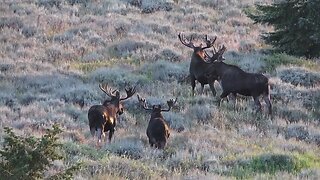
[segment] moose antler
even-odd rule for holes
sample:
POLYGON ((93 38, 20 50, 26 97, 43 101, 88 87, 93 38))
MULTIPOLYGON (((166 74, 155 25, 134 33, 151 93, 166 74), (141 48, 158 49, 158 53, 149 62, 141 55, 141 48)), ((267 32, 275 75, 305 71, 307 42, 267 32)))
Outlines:
POLYGON ((127 95, 125 96, 127 97, 121 98, 120 97, 120 101, 127 99, 131 97, 135 94, 136 90, 136 87, 126 87, 125 90, 127 95))
POLYGON ((213 47, 214 44, 217 38, 217 36, 214 37, 213 40, 208 39, 208 37, 206 34, 205 37, 206 47, 203 47, 202 50, 212 47, 213 47))
POLYGON ((111 98, 116 96, 115 93, 119 90, 113 90, 106 84, 99 84, 99 88, 106 94, 110 97, 111 97, 111 98))
POLYGON ((207 57, 209 57, 206 62, 209 63, 211 63, 217 60, 219 61, 223 61, 225 59, 222 56, 226 50, 226 48, 223 44, 222 47, 221 45, 218 51, 216 51, 215 47, 214 50, 211 51, 213 55, 211 56, 208 55, 207 52, 205 52, 207 57))
POLYGON ((140 105, 146 110, 152 110, 152 108, 148 108, 146 104, 146 100, 143 98, 138 95, 140 94, 137 94, 137 97, 140 105))
POLYGON ((166 112, 171 110, 171 109, 177 101, 177 97, 175 100, 171 99, 168 101, 167 102, 169 108, 165 110, 166 109, 163 110, 162 108, 161 111, 166 111, 166 112))
POLYGON ((193 39, 191 35, 189 42, 187 44, 185 36, 181 33, 178 34, 179 39, 183 45, 184 45, 190 48, 195 48, 195 46, 192 42, 191 40, 193 39))

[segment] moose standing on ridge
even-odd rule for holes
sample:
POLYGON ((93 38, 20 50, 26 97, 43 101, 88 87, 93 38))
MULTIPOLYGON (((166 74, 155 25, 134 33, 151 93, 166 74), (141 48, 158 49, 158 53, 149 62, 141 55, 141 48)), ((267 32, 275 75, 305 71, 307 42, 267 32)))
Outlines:
POLYGON ((204 50, 208 48, 212 47, 217 38, 216 35, 213 40, 210 41, 207 36, 205 37, 206 45, 207 46, 203 47, 201 42, 200 46, 195 46, 193 42, 192 41, 192 35, 190 38, 189 42, 186 42, 186 40, 183 34, 179 33, 178 37, 182 44, 188 47, 193 49, 193 53, 191 59, 189 70, 191 80, 192 92, 193 97, 194 95, 194 90, 196 85, 195 83, 196 79, 201 85, 201 94, 203 93, 204 85, 209 84, 209 85, 214 97, 216 95, 216 91, 214 87, 214 83, 215 79, 208 78, 206 75, 205 70, 206 69, 208 65, 206 61, 207 57, 207 53, 204 50))
POLYGON ((94 137, 96 130, 97 132, 98 141, 97 144, 99 145, 101 141, 101 137, 105 132, 109 131, 109 136, 108 138, 110 143, 115 130, 116 123, 118 116, 122 114, 124 110, 121 101, 125 100, 129 98, 135 94, 135 87, 126 87, 125 89, 127 96, 123 98, 120 97, 120 93, 119 90, 113 90, 106 84, 103 85, 99 84, 100 89, 107 95, 112 98, 110 99, 112 100, 105 100, 103 104, 104 105, 95 105, 90 108, 88 112, 88 115, 90 131, 93 137, 94 137))
POLYGON ((155 147, 159 149, 163 149, 166 145, 168 137, 169 139, 170 133, 169 127, 167 124, 161 113, 163 111, 167 112, 170 111, 173 106, 176 102, 177 98, 175 100, 171 99, 167 102, 169 108, 167 109, 161 109, 161 105, 153 105, 152 108, 147 107, 146 102, 146 100, 142 98, 137 95, 138 101, 139 99, 139 104, 146 110, 152 110, 151 116, 147 129, 146 133, 148 137, 150 146, 153 147, 155 144, 155 147))
POLYGON ((270 98, 270 87, 269 82, 267 77, 262 74, 254 73, 249 73, 244 71, 238 67, 234 65, 230 65, 223 62, 222 55, 227 48, 223 47, 216 53, 214 57, 210 57, 208 61, 206 72, 206 76, 209 78, 219 79, 223 92, 220 96, 219 104, 220 104, 220 100, 226 97, 230 94, 236 95, 239 94, 246 96, 252 96, 256 105, 257 111, 261 111, 261 106, 259 98, 262 94, 264 100, 268 107, 268 112, 271 116, 272 112, 270 98))

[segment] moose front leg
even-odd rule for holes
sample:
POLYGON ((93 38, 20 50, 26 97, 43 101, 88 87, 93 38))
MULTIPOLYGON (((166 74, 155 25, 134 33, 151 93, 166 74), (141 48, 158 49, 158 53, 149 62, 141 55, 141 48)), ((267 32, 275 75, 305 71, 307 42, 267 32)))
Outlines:
POLYGON ((214 97, 215 95, 216 97, 216 91, 214 85, 214 81, 209 81, 209 83, 210 89, 214 97))
POLYGON ((204 90, 204 84, 201 84, 200 94, 202 95, 204 90))
POLYGON ((196 80, 194 76, 192 74, 190 77, 191 81, 192 91, 192 96, 196 95, 195 94, 195 80, 196 80))

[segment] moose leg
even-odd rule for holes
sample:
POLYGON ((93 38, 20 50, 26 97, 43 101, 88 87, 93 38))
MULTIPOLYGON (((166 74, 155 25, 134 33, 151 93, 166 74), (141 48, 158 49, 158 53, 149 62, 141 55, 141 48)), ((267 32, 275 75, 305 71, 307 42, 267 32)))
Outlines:
POLYGON ((154 144, 150 139, 149 141, 150 147, 153 147, 154 145, 154 144))
POLYGON ((109 132, 109 137, 108 137, 110 144, 111 142, 111 140, 115 130, 113 129, 115 128, 111 128, 109 132))
POLYGON ((218 108, 220 105, 221 101, 229 95, 229 92, 222 91, 224 92, 220 95, 220 99, 218 101, 218 108))
POLYGON ((254 96, 256 97, 252 97, 254 98, 254 102, 256 107, 257 112, 261 111, 261 104, 259 100, 259 96, 254 96))
POLYGON ((95 136, 96 128, 94 127, 90 127, 90 131, 93 138, 95 136))
POLYGON ((194 96, 195 92, 195 77, 191 75, 190 77, 191 79, 192 92, 192 96, 194 96))
POLYGON ((210 82, 209 83, 210 89, 212 92, 213 96, 216 96, 216 91, 214 85, 214 81, 210 82))
POLYGON ((204 88, 204 84, 201 84, 200 94, 202 95, 203 93, 204 88))
POLYGON ((99 146, 101 142, 102 132, 103 131, 102 128, 97 128, 97 140, 98 138, 97 143, 98 147, 99 146))
POLYGON ((236 105, 237 101, 236 100, 236 95, 237 97, 236 93, 230 93, 228 97, 232 102, 233 100, 233 107, 235 111, 236 109, 236 105))
POLYGON ((272 115, 272 106, 270 100, 270 96, 268 95, 264 95, 263 98, 268 108, 268 111, 269 115, 272 115))

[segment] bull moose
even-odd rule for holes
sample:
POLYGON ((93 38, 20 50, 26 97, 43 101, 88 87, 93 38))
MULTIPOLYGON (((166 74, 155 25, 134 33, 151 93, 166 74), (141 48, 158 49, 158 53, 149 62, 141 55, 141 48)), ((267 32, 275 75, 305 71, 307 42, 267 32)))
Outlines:
POLYGON ((96 130, 97 132, 98 141, 97 144, 99 145, 101 141, 101 136, 108 131, 109 131, 109 138, 108 136, 109 142, 110 142, 114 133, 117 120, 118 116, 122 114, 124 110, 123 106, 121 102, 129 98, 135 94, 135 87, 126 87, 125 89, 126 93, 126 97, 121 98, 119 90, 113 90, 109 88, 107 84, 101 85, 103 84, 99 84, 99 88, 108 96, 111 97, 111 100, 105 100, 103 104, 101 105, 95 105, 89 108, 88 115, 90 131, 93 137, 95 136, 96 130))
MULTIPOLYGON (((204 47, 203 48, 202 43, 198 46, 194 45, 192 41, 192 35, 190 38, 187 43, 187 41, 183 34, 179 32, 178 37, 182 44, 188 47, 193 49, 193 53, 191 59, 189 70, 191 82, 192 90, 192 94, 194 97, 194 91, 196 84, 195 85, 196 79, 201 85, 201 94, 203 93, 204 85, 209 84, 211 90, 213 94, 213 96, 216 96, 216 91, 214 87, 214 83, 215 79, 211 79, 206 76, 205 71, 208 65, 205 61, 207 58, 207 54, 204 50, 213 46, 217 38, 216 36, 211 40, 208 39, 207 35, 205 36, 206 46, 204 47)), ((216 56, 212 56, 213 59, 216 56)))
POLYGON ((146 133, 149 140, 149 143, 152 148, 155 144, 155 147, 159 149, 163 149, 166 145, 168 137, 169 139, 170 133, 169 127, 168 125, 163 117, 161 113, 163 111, 167 112, 170 111, 173 106, 176 102, 177 98, 175 100, 171 99, 167 101, 168 107, 168 109, 163 109, 162 110, 161 105, 153 105, 152 108, 147 107, 146 102, 146 100, 137 95, 138 100, 140 105, 146 110, 152 110, 150 121, 149 121, 146 133))
POLYGON ((227 64, 222 61, 222 54, 225 52, 226 48, 224 47, 217 52, 214 57, 209 57, 206 72, 206 76, 209 78, 218 79, 222 88, 223 92, 220 96, 219 104, 222 99, 226 97, 230 94, 233 94, 234 98, 238 94, 246 96, 252 96, 256 105, 257 111, 261 111, 261 106, 259 98, 262 94, 264 100, 268 108, 268 112, 271 116, 272 112, 272 106, 270 100, 270 87, 268 78, 262 74, 256 73, 249 73, 244 71, 238 67, 234 65, 227 64))

